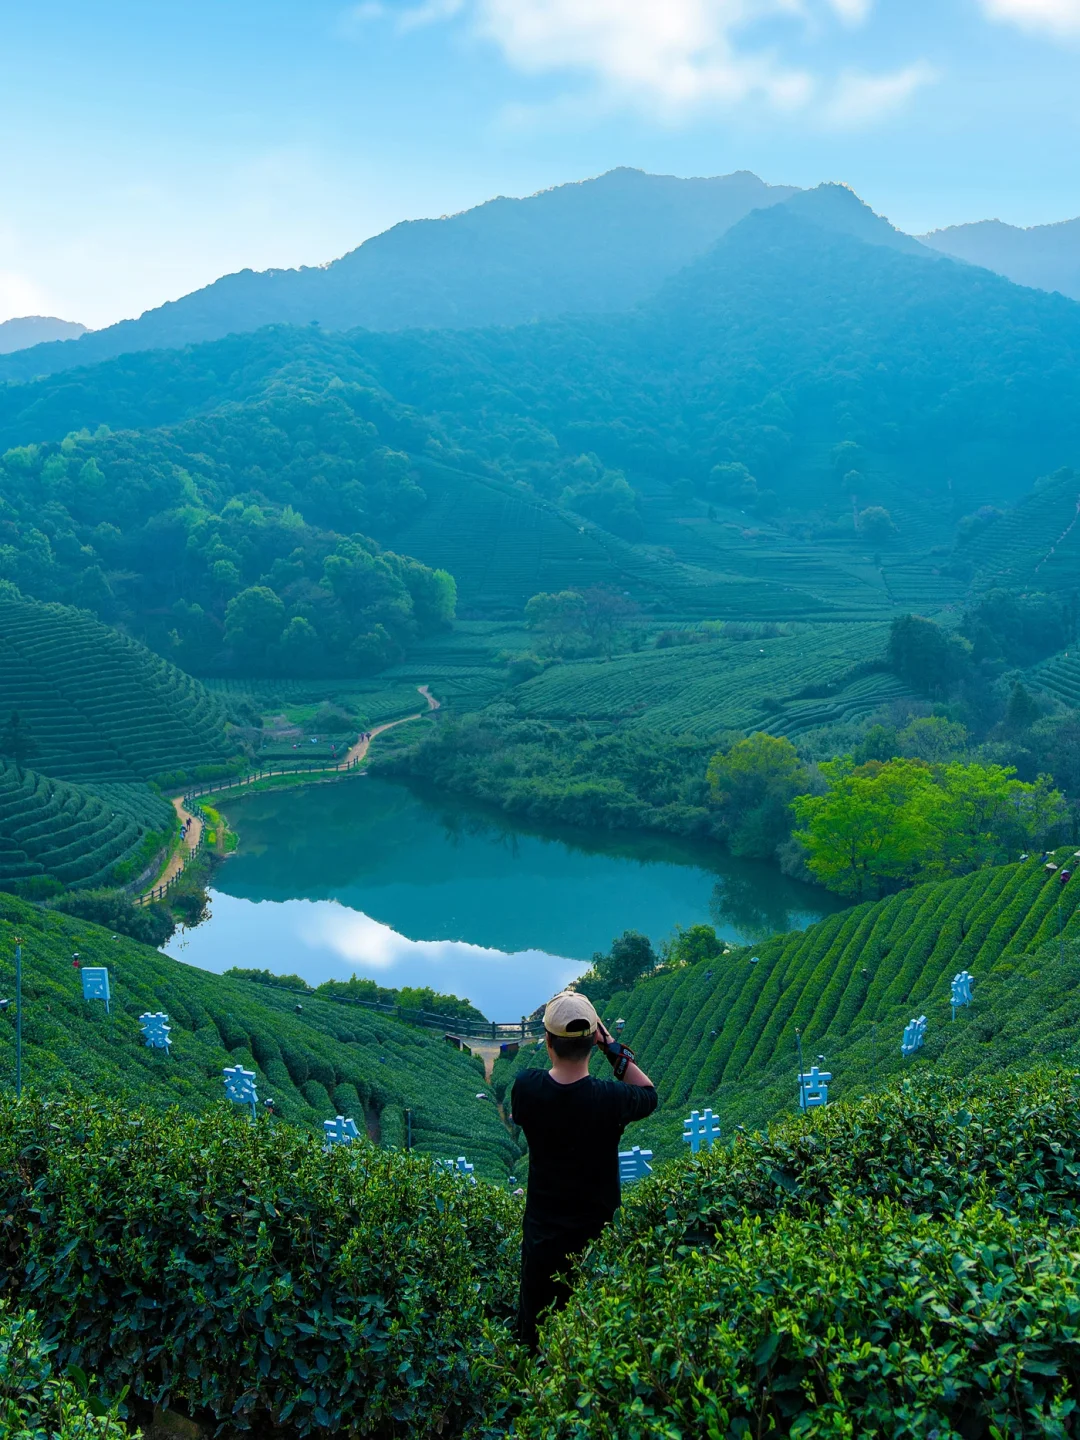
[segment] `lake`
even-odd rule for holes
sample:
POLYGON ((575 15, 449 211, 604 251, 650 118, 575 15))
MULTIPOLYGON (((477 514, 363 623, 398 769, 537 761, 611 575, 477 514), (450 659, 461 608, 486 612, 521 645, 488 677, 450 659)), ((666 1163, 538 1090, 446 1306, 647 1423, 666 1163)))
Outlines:
POLYGON ((461 798, 365 776, 337 784, 238 796, 222 805, 240 836, 240 850, 216 870, 209 920, 174 937, 165 950, 185 962, 219 973, 233 965, 296 974, 313 984, 357 973, 389 986, 425 984, 468 999, 493 1020, 513 1020, 530 1012, 587 967, 591 955, 627 929, 642 931, 658 944, 680 926, 707 921, 730 941, 745 942, 807 925, 842 906, 833 896, 782 876, 772 865, 735 860, 719 847, 648 834, 582 832, 523 824, 461 798))

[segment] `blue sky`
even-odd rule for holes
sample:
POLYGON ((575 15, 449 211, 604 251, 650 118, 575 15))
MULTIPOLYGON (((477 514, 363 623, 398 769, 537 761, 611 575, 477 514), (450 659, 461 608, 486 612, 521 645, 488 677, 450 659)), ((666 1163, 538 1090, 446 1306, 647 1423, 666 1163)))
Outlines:
POLYGON ((1080 215, 1080 0, 368 0, 344 4, 321 0, 32 0, 0 0, 0 317, 45 311, 99 326, 178 296, 232 269, 323 262, 402 218, 451 213, 498 194, 522 194, 625 164, 682 176, 750 169, 773 182, 847 181, 877 209, 910 231, 989 216, 1029 225, 1080 215))

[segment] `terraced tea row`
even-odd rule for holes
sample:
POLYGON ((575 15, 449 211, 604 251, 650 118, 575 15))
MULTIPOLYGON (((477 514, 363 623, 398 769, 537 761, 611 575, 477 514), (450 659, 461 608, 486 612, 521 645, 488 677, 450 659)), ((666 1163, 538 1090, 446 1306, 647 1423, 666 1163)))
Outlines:
POLYGON ((1074 590, 1080 580, 1080 476, 1066 469, 1044 482, 1027 498, 990 524, 961 551, 974 564, 980 584, 1051 591, 1074 590))
POLYGON ((0 599, 0 717, 17 710, 33 741, 32 763, 42 772, 63 778, 135 781, 228 761, 234 749, 226 734, 226 713, 199 682, 81 610, 4 597, 0 599))
MULTIPOLYGON (((222 1067, 239 1064, 254 1071, 260 1100, 272 1096, 279 1117, 321 1133, 322 1122, 340 1112, 350 1116, 386 1145, 405 1146, 405 1107, 411 1108, 414 1149, 444 1159, 465 1153, 483 1175, 503 1180, 519 1153, 492 1104, 475 1099, 484 1082, 481 1063, 449 1048, 440 1037, 357 1007, 310 997, 298 1012, 294 992, 203 972, 86 921, 42 910, 0 894, 0 981, 9 995, 14 935, 22 937, 25 1003, 34 1023, 27 1033, 24 1061, 27 1083, 47 1095, 69 1086, 163 1109, 174 1104, 192 1114, 223 1098, 222 1067), (112 997, 110 1016, 101 1005, 85 1003, 69 956, 77 949, 84 964, 109 966, 112 997), (172 1025, 172 1054, 166 1057, 145 1047, 137 1016, 147 1011, 167 1011, 172 1025)), ((0 1075, 12 1075, 13 1027, 0 1024, 0 1075)))
POLYGON ((134 863, 142 848, 145 834, 154 825, 163 832, 170 826, 172 813, 168 803, 144 789, 141 794, 122 797, 117 786, 106 799, 80 787, 27 770, 20 776, 15 766, 0 760, 0 887, 44 875, 70 886, 93 887, 118 878, 116 867, 134 863))
POLYGON ((620 656, 610 662, 584 661, 557 666, 516 689, 511 695, 520 715, 549 720, 631 721, 634 725, 675 733, 710 735, 727 728, 773 728, 773 718, 789 697, 804 689, 841 681, 856 663, 881 657, 886 643, 885 622, 804 627, 797 634, 756 641, 716 641, 620 656))
POLYGON ((1052 941, 1080 938, 1080 886, 1063 885, 1035 859, 912 890, 837 913, 812 927, 642 983, 613 1002, 626 1020, 626 1032, 660 1089, 665 1108, 713 1104, 725 1118, 755 1121, 778 1070, 787 1078, 796 1071, 797 1035, 807 1067, 821 1051, 840 1075, 842 1047, 845 1053, 843 1094, 888 1078, 904 1066, 898 1040, 911 1016, 926 1013, 938 1034, 950 1017, 950 980, 963 969, 975 976, 977 994, 991 971, 1008 971, 1012 959, 1052 941))

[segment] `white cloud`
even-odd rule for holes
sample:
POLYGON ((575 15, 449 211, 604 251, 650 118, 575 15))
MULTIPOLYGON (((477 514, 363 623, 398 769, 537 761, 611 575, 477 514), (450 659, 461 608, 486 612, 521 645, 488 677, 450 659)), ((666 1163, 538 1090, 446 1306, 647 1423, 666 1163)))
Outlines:
POLYGON ((477 31, 497 44, 509 62, 526 74, 571 69, 593 76, 605 90, 661 110, 684 109, 708 102, 738 102, 757 92, 782 108, 805 101, 813 84, 808 74, 785 66, 769 53, 737 53, 733 38, 736 31, 757 20, 801 13, 802 0, 476 0, 474 14, 477 31))
POLYGON ((831 128, 848 128, 873 122, 884 117, 905 105, 916 91, 937 78, 936 72, 924 62, 919 62, 892 73, 877 75, 847 72, 841 75, 824 106, 823 119, 831 128))
POLYGON ((834 81, 785 60, 776 45, 757 48, 749 37, 754 27, 766 23, 785 20, 818 32, 828 17, 851 26, 866 21, 874 0, 425 0, 393 11, 381 0, 368 0, 353 13, 396 15, 397 28, 403 32, 464 14, 473 33, 495 45, 509 64, 523 74, 577 73, 593 83, 587 93, 512 108, 502 117, 514 125, 531 124, 538 115, 600 113, 629 104, 670 122, 705 107, 732 106, 755 98, 780 111, 811 111, 830 128, 865 123, 895 110, 933 76, 922 61, 884 76, 847 72, 834 81))
POLYGON ((425 0, 420 4, 402 11, 398 20, 398 29, 405 32, 452 18, 461 12, 464 7, 464 0, 425 0))
POLYGON ((1080 0, 980 0, 989 18, 1006 23, 1012 23, 1028 31, 1043 32, 1059 36, 1080 36, 1080 0))
POLYGON ((833 9, 841 19, 850 24, 859 24, 866 20, 870 12, 872 0, 829 0, 833 9))

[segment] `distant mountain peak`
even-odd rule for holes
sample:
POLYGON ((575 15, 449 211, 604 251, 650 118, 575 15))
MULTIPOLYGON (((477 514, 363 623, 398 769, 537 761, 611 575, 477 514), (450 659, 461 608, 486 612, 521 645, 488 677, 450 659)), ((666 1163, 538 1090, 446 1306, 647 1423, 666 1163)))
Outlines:
POLYGON ((1080 301, 1080 217, 1069 220, 1021 228, 996 219, 991 219, 938 229, 918 238, 928 247, 955 258, 995 271, 1018 284, 1059 293, 1080 301))
POLYGON ((85 325, 53 317, 35 315, 13 318, 0 323, 0 354, 8 354, 46 342, 75 339, 88 332, 85 325))
POLYGON ((824 228, 848 234, 865 242, 931 258, 933 253, 916 239, 897 229, 884 217, 878 214, 847 184, 836 182, 825 182, 811 189, 798 192, 783 202, 785 209, 824 228))
POLYGON ((796 193, 791 186, 770 186, 749 171, 691 180, 620 167, 593 178, 558 186, 521 199, 499 197, 447 218, 404 221, 324 266, 233 274, 189 295, 72 343, 46 346, 0 367, 0 381, 54 372, 140 350, 177 347, 277 324, 309 325, 314 319, 329 330, 455 329, 513 325, 574 313, 627 312, 699 255, 752 210, 777 204, 796 193))

